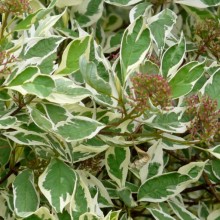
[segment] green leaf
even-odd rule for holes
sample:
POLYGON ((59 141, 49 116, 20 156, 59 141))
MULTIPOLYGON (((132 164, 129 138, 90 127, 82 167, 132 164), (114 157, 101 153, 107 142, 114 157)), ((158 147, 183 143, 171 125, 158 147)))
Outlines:
POLYGON ((104 125, 92 119, 85 117, 80 116, 76 116, 72 118, 65 123, 61 124, 58 124, 54 130, 57 133, 63 137, 67 142, 76 141, 87 139, 89 139, 95 136, 100 130, 104 128, 104 125))
POLYGON ((175 112, 166 112, 168 113, 154 115, 149 119, 147 119, 144 123, 151 127, 159 129, 167 132, 178 133, 184 133, 187 129, 187 123, 181 121, 180 117, 182 112, 177 113, 175 112))
POLYGON ((148 212, 149 210, 150 212, 156 220, 175 220, 173 217, 161 210, 160 210, 153 208, 148 208, 148 212))
POLYGON ((29 81, 35 76, 39 73, 39 69, 36 67, 27 67, 26 69, 21 72, 16 73, 15 77, 14 75, 13 77, 9 83, 6 84, 10 87, 13 86, 19 86, 29 81))
POLYGON ((218 159, 220 159, 220 145, 218 145, 212 148, 206 150, 218 159))
POLYGON ((91 0, 83 0, 82 3, 77 6, 74 6, 74 8, 73 12, 75 13, 75 18, 82 28, 83 27, 87 27, 97 22, 102 15, 103 11, 103 0, 89 1, 91 0))
POLYGON ((11 116, 4 116, 6 117, 1 117, 0 120, 0 129, 6 129, 13 128, 13 127, 17 121, 15 117, 11 116))
POLYGON ((40 207, 37 211, 33 212, 35 213, 30 216, 24 219, 27 220, 55 220, 53 215, 51 214, 49 209, 45 207, 40 207))
POLYGON ((193 0, 195 1, 187 0, 176 0, 173 2, 180 4, 186 5, 199 8, 205 8, 213 6, 217 6, 220 5, 220 4, 219 0, 193 0))
POLYGON ((16 31, 29 29, 31 26, 33 24, 38 21, 42 19, 48 14, 50 13, 55 5, 57 0, 52 0, 49 6, 47 7, 49 8, 41 9, 32 14, 28 15, 25 19, 18 23, 18 24, 15 28, 16 31))
POLYGON ((26 92, 24 94, 28 93, 31 94, 38 96, 40 98, 44 98, 48 96, 52 93, 52 91, 55 86, 55 84, 53 80, 50 76, 44 75, 37 75, 32 82, 28 82, 22 85, 22 89, 26 90, 26 92))
POLYGON ((76 186, 77 178, 77 176, 75 172, 68 166, 63 162, 57 159, 52 159, 50 163, 47 167, 45 171, 40 175, 38 183, 40 189, 43 194, 47 199, 52 207, 57 211, 55 212, 62 212, 64 208, 71 200, 71 196, 73 193, 76 186))
POLYGON ((208 96, 214 100, 217 100, 218 105, 218 109, 220 109, 220 96, 219 98, 220 90, 220 69, 217 69, 214 73, 214 74, 210 76, 210 77, 202 88, 201 91, 203 95, 204 93, 208 95, 208 96))
POLYGON ((111 211, 106 215, 108 216, 104 216, 106 217, 102 220, 118 220, 119 218, 119 217, 121 210, 117 211, 111 211))
POLYGON ((120 53, 120 57, 121 65, 123 76, 123 81, 125 80, 129 73, 140 65, 145 58, 150 48, 151 42, 150 37, 150 33, 144 21, 143 17, 140 17, 137 19, 132 23, 131 23, 125 31, 123 35, 120 53))
POLYGON ((80 62, 80 69, 86 83, 97 91, 97 92, 102 93, 107 95, 111 95, 112 91, 110 84, 103 79, 98 75, 96 64, 92 62, 86 62, 88 61, 84 58, 86 57, 81 57, 80 62))
POLYGON ((128 169, 128 165, 130 162, 130 152, 129 148, 115 147, 108 147, 110 148, 106 151, 105 160, 105 164, 108 174, 112 180, 113 180, 117 183, 119 187, 121 187, 125 186, 125 182, 127 177, 128 169))
POLYGON ((91 37, 87 35, 87 36, 79 38, 76 39, 69 43, 68 45, 65 49, 63 53, 62 58, 60 65, 56 71, 56 74, 66 75, 71 74, 79 70, 79 60, 82 55, 84 55, 87 57, 88 57, 90 45, 91 37))
POLYGON ((81 179, 78 179, 77 183, 76 181, 76 186, 74 192, 72 196, 70 205, 71 215, 72 219, 79 219, 79 218, 82 214, 90 211, 90 205, 92 205, 92 199, 89 191, 87 187, 81 179))
POLYGON ((171 78, 174 76, 175 76, 177 70, 180 66, 182 63, 185 56, 186 46, 186 44, 183 36, 182 36, 179 42, 176 44, 168 48, 165 52, 162 57, 161 71, 164 78, 171 78))
POLYGON ((129 188, 125 187, 126 188, 122 188, 118 190, 118 194, 120 199, 123 201, 125 206, 129 207, 133 207, 137 206, 137 204, 134 200, 132 196, 131 191, 129 188))
POLYGON ((207 218, 210 212, 208 207, 207 206, 204 202, 200 202, 199 205, 198 211, 198 215, 200 219, 201 220, 207 220, 207 218))
POLYGON ((152 39, 153 39, 157 46, 159 51, 160 54, 164 48, 166 37, 168 36, 172 29, 174 24, 176 23, 177 16, 174 12, 169 9, 164 9, 163 11, 153 16, 148 19, 149 27, 151 34, 152 39))
POLYGON ((62 104, 73 104, 79 102, 85 98, 91 96, 91 92, 87 89, 80 86, 75 85, 73 81, 63 77, 54 77, 55 85, 55 87, 52 92, 46 99, 51 102, 62 104))
POLYGON ((38 209, 39 203, 39 197, 35 188, 34 183, 34 173, 27 169, 25 170, 24 170, 16 176, 15 180, 12 186, 13 188, 13 201, 15 209, 16 214, 21 217, 27 217, 32 214, 38 209))
POLYGON ((181 204, 176 201, 175 202, 173 201, 168 201, 168 202, 170 206, 173 210, 176 215, 177 215, 180 220, 198 220, 200 219, 186 209, 183 204, 181 204))
POLYGON ((4 140, 5 139, 0 139, 0 167, 2 167, 7 164, 10 158, 12 150, 10 145, 9 145, 8 141, 4 140))
POLYGON ((136 5, 131 9, 129 14, 130 22, 131 23, 140 16, 145 16, 146 14, 150 14, 150 11, 152 7, 152 4, 149 2, 143 2, 141 3, 140 3, 136 5))
POLYGON ((196 83, 200 78, 203 74, 204 70, 204 61, 203 63, 195 62, 197 61, 192 61, 183 66, 179 69, 174 77, 170 80, 169 84, 171 88, 172 97, 175 99, 187 94, 191 91, 196 83))
POLYGON ((219 170, 220 164, 220 160, 218 159, 213 159, 212 161, 211 159, 212 170, 215 176, 220 180, 220 168, 219 170))
POLYGON ((4 133, 4 137, 5 136, 13 141, 18 144, 25 145, 29 146, 48 145, 48 144, 47 140, 43 134, 40 134, 36 132, 34 132, 22 130, 18 129, 20 130, 15 131, 7 132, 4 133))

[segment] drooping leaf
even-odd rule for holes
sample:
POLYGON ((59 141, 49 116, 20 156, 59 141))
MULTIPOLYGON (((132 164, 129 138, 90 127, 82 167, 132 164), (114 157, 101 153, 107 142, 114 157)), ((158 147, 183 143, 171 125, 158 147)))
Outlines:
POLYGON ((33 172, 29 171, 31 170, 25 169, 27 170, 24 170, 16 176, 15 180, 12 186, 13 186, 13 201, 15 209, 16 214, 21 217, 27 217, 34 213, 38 208, 39 204, 39 196, 35 188, 34 183, 34 177, 33 172))

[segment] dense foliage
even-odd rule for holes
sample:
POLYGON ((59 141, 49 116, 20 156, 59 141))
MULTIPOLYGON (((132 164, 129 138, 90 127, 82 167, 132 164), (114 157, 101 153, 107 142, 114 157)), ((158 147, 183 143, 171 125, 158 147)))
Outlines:
POLYGON ((9 220, 15 219, 38 220, 132 220, 152 219, 165 220, 216 220, 220 218, 220 51, 220 15, 219 0, 33 0, 0 0, 1 23, 0 30, 0 219, 9 220))

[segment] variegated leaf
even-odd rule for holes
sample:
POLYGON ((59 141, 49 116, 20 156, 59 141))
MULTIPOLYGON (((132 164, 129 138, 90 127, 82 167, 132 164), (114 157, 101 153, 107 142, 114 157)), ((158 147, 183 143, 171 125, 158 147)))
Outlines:
POLYGON ((10 116, 5 116, 4 118, 4 116, 0 118, 0 129, 8 129, 13 127, 17 121, 16 117, 10 116))
POLYGON ((149 158, 148 162, 140 169, 140 173, 141 181, 142 183, 146 181, 148 179, 154 176, 163 174, 162 173, 164 168, 163 153, 162 147, 161 140, 159 140, 148 149, 147 154, 149 158))
POLYGON ((64 77, 53 77, 55 82, 55 87, 52 92, 46 99, 51 102, 62 104, 73 104, 79 102, 85 98, 90 96, 92 95, 90 91, 87 89, 77 85, 75 85, 73 81, 68 79, 64 77))
POLYGON ((218 109, 220 109, 220 96, 219 98, 220 88, 219 84, 220 82, 220 69, 217 69, 210 77, 206 82, 202 88, 201 90, 202 94, 206 94, 211 98, 214 100, 217 100, 218 105, 218 109))
POLYGON ((77 176, 75 172, 68 166, 63 162, 59 160, 54 158, 47 167, 45 171, 40 175, 38 183, 40 189, 43 194, 47 199, 52 207, 57 211, 55 212, 62 212, 65 206, 71 202, 71 197, 75 189, 77 181, 77 176))
POLYGON ((139 16, 143 16, 150 17, 151 13, 151 10, 152 4, 148 2, 144 2, 140 3, 134 6, 130 11, 129 15, 130 23, 133 23, 139 16))
POLYGON ((104 1, 102 0, 84 0, 81 2, 82 3, 77 5, 72 8, 72 12, 75 13, 75 18, 82 28, 83 27, 87 27, 97 22, 102 15, 103 9, 103 5, 104 1))
POLYGON ((155 220, 175 220, 173 217, 166 213, 161 210, 160 210, 153 208, 148 208, 148 212, 149 210, 150 212, 153 216, 155 220))
POLYGON ((143 17, 139 17, 132 23, 131 23, 125 31, 123 35, 121 46, 120 55, 120 59, 122 71, 122 81, 124 82, 128 76, 129 73, 133 70, 139 66, 144 59, 150 48, 151 42, 150 36, 150 32, 145 23, 143 17))
POLYGON ((220 5, 220 4, 219 0, 194 0, 195 1, 187 0, 176 0, 173 2, 180 4, 186 5, 199 8, 205 8, 213 6, 217 6, 220 5))
POLYGON ((79 219, 80 216, 85 213, 90 211, 92 204, 93 200, 92 199, 88 188, 85 183, 81 179, 77 173, 78 180, 77 180, 74 192, 72 195, 70 206, 70 214, 73 220, 74 219, 79 219))
POLYGON ((79 70, 79 60, 82 55, 84 55, 87 57, 88 57, 90 45, 91 37, 88 35, 86 36, 74 39, 73 41, 68 44, 63 53, 61 62, 57 70, 56 69, 56 74, 67 75, 71 74, 79 70))
POLYGON ((185 56, 186 46, 186 44, 183 36, 182 36, 179 42, 166 50, 162 57, 162 60, 161 71, 164 78, 169 78, 169 79, 175 76, 177 70, 180 66, 182 63, 185 56))
POLYGON ((39 209, 35 211, 32 215, 24 219, 27 220, 56 220, 56 218, 51 214, 49 209, 45 207, 40 207, 39 209))
POLYGON ((181 67, 169 82, 169 84, 171 88, 172 97, 174 98, 178 98, 189 93, 193 88, 196 83, 201 77, 203 75, 205 63, 200 63, 196 61, 192 61, 181 67))
POLYGON ((117 183, 119 187, 121 187, 125 186, 125 182, 127 177, 128 170, 128 166, 130 162, 130 152, 129 148, 124 147, 111 147, 106 151, 105 160, 105 164, 108 174, 112 180, 113 180, 117 183))
POLYGON ((27 217, 34 213, 38 208, 39 204, 39 196, 35 188, 34 183, 34 176, 33 172, 27 169, 25 170, 24 170, 16 176, 15 180, 12 185, 13 189, 13 202, 16 214, 21 217, 27 217))
POLYGON ((178 203, 177 201, 171 201, 173 200, 169 201, 168 202, 170 206, 173 210, 176 215, 177 215, 180 220, 199 220, 199 218, 185 208, 183 204, 178 203))
POLYGON ((179 172, 174 172, 166 173, 161 175, 155 176, 147 180, 143 183, 139 189, 138 194, 138 200, 140 201, 155 202, 162 202, 167 200, 175 196, 181 192, 188 186, 192 183, 198 181, 198 180, 202 173, 205 165, 205 162, 194 162, 186 165, 182 167, 177 171, 179 172))
POLYGON ((174 12, 169 9, 164 9, 163 11, 153 16, 148 19, 149 27, 151 34, 151 38, 153 39, 157 46, 160 54, 164 48, 165 42, 167 37, 171 31, 173 27, 176 22, 177 16, 174 12))

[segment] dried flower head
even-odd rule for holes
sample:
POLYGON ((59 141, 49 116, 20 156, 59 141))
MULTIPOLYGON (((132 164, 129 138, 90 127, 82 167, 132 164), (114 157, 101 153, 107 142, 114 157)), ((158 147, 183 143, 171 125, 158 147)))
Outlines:
POLYGON ((211 52, 211 54, 215 56, 219 61, 220 59, 220 22, 216 19, 205 19, 204 22, 197 24, 195 29, 195 33, 198 37, 199 35, 199 46, 198 53, 201 54, 206 54, 207 52, 211 52))
POLYGON ((212 100, 209 96, 205 95, 201 99, 196 95, 194 95, 186 99, 186 102, 188 107, 186 112, 189 116, 193 118, 190 126, 189 129, 190 134, 192 139, 198 139, 198 138, 202 141, 208 144, 213 141, 216 136, 217 136, 220 128, 220 122, 218 121, 220 117, 220 110, 218 110, 217 106, 217 102, 216 100, 212 100))
POLYGON ((138 73, 131 79, 133 86, 134 96, 133 100, 136 106, 137 110, 141 111, 141 112, 150 108, 149 102, 149 98, 154 106, 159 106, 163 109, 171 105, 171 89, 166 79, 164 79, 161 75, 151 74, 153 75, 138 73))
POLYGON ((30 12, 30 1, 28 0, 2 0, 0 3, 0 13, 11 13, 15 15, 19 15, 24 13, 26 12, 30 12))

